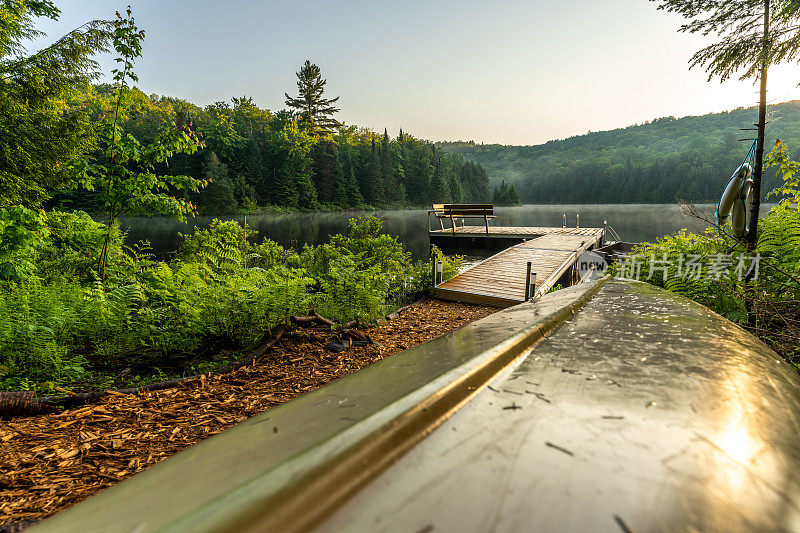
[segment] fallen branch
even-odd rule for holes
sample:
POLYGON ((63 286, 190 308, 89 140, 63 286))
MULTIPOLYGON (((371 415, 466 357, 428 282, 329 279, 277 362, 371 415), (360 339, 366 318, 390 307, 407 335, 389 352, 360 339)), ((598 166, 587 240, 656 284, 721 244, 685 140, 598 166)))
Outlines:
POLYGON ((33 415, 50 413, 56 410, 53 407, 39 402, 33 397, 33 391, 20 391, 18 392, 0 392, 0 419, 8 417, 12 417, 24 415, 33 415))
POLYGON ((328 319, 317 314, 315 310, 312 309, 309 315, 305 316, 291 316, 290 321, 294 324, 300 325, 312 323, 318 323, 330 326, 331 328, 335 328, 336 324, 332 321, 328 319))
POLYGON ((372 343, 371 339, 365 334, 355 329, 343 329, 338 333, 342 336, 347 336, 352 339, 368 343, 372 343))

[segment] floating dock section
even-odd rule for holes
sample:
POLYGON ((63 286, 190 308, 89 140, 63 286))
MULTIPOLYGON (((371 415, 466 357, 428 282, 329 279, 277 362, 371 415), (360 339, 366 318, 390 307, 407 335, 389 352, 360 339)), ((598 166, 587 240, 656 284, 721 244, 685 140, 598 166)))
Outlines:
MULTIPOLYGON (((601 246, 605 231, 601 228, 495 228, 489 230, 500 230, 504 232, 493 234, 515 237, 522 235, 532 235, 537 236, 506 249, 473 266, 455 277, 435 287, 433 291, 435 298, 504 307, 518 304, 526 300, 527 266, 531 262, 531 273, 536 275, 535 287, 530 296, 537 296, 545 293, 557 285, 572 285, 575 280, 575 266, 581 253, 601 246)), ((457 235, 472 235, 469 233, 457 233, 465 227, 456 227, 457 235)))
POLYGON ((449 253, 463 253, 462 250, 467 249, 474 250, 478 249, 499 251, 506 248, 511 244, 521 243, 528 240, 548 235, 582 236, 588 238, 596 236, 598 232, 606 233, 602 228, 558 227, 494 226, 456 226, 453 227, 428 231, 430 243, 449 253))

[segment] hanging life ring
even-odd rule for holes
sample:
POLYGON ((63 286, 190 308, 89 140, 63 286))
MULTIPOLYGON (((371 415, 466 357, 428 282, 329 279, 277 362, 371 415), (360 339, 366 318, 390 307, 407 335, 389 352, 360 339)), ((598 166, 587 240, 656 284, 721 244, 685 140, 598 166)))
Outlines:
POLYGON ((744 238, 747 232, 747 226, 748 218, 751 212, 753 197, 753 179, 747 179, 742 185, 739 196, 735 198, 732 209, 732 229, 734 237, 738 239, 744 238))
POLYGON ((733 174, 730 179, 716 208, 716 219, 720 226, 724 225, 727 221, 733 209, 735 201, 741 196, 743 186, 750 177, 752 172, 749 164, 743 163, 733 174))

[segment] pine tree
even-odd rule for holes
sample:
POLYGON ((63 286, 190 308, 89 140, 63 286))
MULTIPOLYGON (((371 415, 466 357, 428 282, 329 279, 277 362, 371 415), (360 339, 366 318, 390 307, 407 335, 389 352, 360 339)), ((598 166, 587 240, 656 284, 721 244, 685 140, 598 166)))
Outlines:
POLYGON ((298 79, 297 86, 299 94, 297 98, 291 97, 285 92, 286 105, 298 111, 301 125, 312 135, 316 137, 326 137, 332 134, 341 124, 332 116, 340 110, 332 105, 338 101, 339 97, 328 99, 323 98, 324 87, 328 81, 321 77, 321 72, 318 66, 306 60, 305 64, 296 74, 298 79))

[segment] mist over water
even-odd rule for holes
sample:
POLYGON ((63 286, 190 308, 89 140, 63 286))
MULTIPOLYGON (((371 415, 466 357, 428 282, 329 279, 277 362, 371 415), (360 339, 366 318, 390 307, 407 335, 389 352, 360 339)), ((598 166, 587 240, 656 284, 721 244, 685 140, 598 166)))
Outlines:
MULTIPOLYGON (((708 225, 704 222, 684 215, 679 206, 666 204, 595 204, 591 205, 529 205, 495 209, 498 216, 492 224, 498 226, 544 226, 561 227, 564 213, 567 217, 567 226, 575 227, 576 215, 580 215, 580 227, 602 227, 605 220, 617 232, 622 240, 633 242, 651 241, 684 228, 693 232, 700 232, 708 225)), ((428 221, 426 210, 380 211, 372 213, 351 212, 317 213, 291 213, 252 215, 246 217, 247 224, 257 232, 256 241, 267 237, 286 247, 300 248, 304 243, 315 244, 328 242, 330 235, 347 231, 348 219, 373 213, 384 220, 384 231, 399 238, 416 259, 428 258, 429 245, 427 232, 428 221)), ((156 255, 167 257, 176 250, 182 240, 179 234, 190 234, 195 226, 207 227, 214 218, 244 222, 245 216, 229 216, 207 217, 192 217, 187 225, 166 217, 131 217, 120 220, 122 228, 128 231, 128 244, 148 239, 156 255)), ((715 205, 702 204, 697 206, 709 219, 713 217, 715 205)), ((762 216, 772 206, 763 205, 762 216)), ((466 223, 477 225, 483 221, 473 220, 466 223)))

